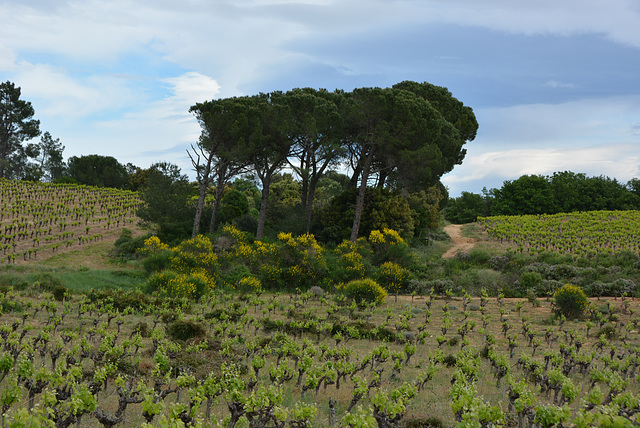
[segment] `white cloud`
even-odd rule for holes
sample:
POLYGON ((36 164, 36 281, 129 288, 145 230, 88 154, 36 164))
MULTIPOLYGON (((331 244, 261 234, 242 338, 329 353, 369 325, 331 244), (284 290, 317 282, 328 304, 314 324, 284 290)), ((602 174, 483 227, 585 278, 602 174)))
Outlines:
POLYGON ((106 75, 98 76, 89 76, 85 78, 73 78, 60 69, 49 65, 41 64, 34 65, 26 62, 19 63, 14 72, 16 84, 22 88, 23 98, 30 100, 37 105, 36 111, 38 115, 61 118, 65 120, 86 117, 101 111, 118 109, 130 104, 136 97, 121 79, 106 75))
POLYGON ((210 77, 196 72, 188 72, 179 77, 167 78, 162 80, 173 86, 172 93, 173 91, 172 101, 176 101, 181 105, 188 104, 189 106, 202 101, 215 98, 220 93, 220 86, 217 81, 210 77))

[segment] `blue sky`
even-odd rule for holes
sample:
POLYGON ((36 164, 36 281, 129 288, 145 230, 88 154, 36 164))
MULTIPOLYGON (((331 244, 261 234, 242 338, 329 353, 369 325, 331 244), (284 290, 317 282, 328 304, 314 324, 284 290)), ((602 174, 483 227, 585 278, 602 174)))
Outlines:
POLYGON ((351 90, 356 87, 389 86, 404 80, 425 81, 448 88, 458 99, 474 109, 480 125, 477 138, 468 144, 465 162, 443 178, 453 197, 464 191, 479 192, 525 174, 547 174, 565 170, 612 177, 624 182, 640 174, 640 2, 633 0, 482 0, 277 0, 181 0, 56 0, 0 0, 0 81, 10 80, 22 88, 23 98, 32 102, 43 131, 48 131, 66 146, 65 157, 94 153, 106 155, 144 167, 163 159, 177 164, 190 174, 190 163, 185 151, 199 136, 199 127, 187 110, 193 103, 208 99, 303 87, 351 90))

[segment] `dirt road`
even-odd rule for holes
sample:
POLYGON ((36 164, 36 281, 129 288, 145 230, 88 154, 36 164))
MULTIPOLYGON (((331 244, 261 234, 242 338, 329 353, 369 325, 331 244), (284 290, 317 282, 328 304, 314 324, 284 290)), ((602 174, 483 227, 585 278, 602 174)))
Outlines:
POLYGON ((467 238, 462 236, 461 225, 452 224, 444 227, 444 231, 450 236, 453 242, 453 247, 448 250, 442 257, 445 258, 450 258, 455 256, 458 252, 462 251, 466 252, 470 252, 473 248, 477 240, 473 238, 467 238))

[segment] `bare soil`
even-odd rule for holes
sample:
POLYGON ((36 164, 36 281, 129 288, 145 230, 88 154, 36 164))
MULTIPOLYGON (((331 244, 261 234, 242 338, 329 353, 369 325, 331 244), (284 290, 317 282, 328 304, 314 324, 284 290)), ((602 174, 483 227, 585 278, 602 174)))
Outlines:
POLYGON ((461 231, 462 225, 452 224, 444 227, 444 231, 450 236, 454 245, 442 255, 443 258, 449 258, 453 257, 458 253, 462 251, 467 252, 471 251, 474 247, 477 241, 475 238, 468 238, 463 236, 461 231))

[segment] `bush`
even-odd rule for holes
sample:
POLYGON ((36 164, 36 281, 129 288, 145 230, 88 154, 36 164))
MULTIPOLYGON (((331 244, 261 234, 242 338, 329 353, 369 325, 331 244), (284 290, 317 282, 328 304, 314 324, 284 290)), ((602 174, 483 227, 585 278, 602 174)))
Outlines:
POLYGON ((537 272, 527 271, 522 273, 520 277, 520 285, 523 291, 525 292, 531 289, 536 290, 539 288, 542 282, 543 278, 541 274, 537 272))
POLYGON ((180 320, 172 323, 168 326, 167 331, 168 336, 174 340, 188 341, 187 340, 198 337, 204 337, 206 334, 205 330, 203 326, 195 322, 182 320, 180 320))
POLYGON ((393 293, 397 293, 401 291, 405 291, 409 283, 409 278, 410 276, 409 271, 397 264, 392 262, 384 262, 378 269, 376 273, 376 281, 386 290, 393 293))
POLYGON ((588 299, 582 288, 573 285, 567 284, 556 291, 554 295, 556 309, 556 313, 564 316, 568 319, 573 319, 582 317, 589 304, 588 299))
POLYGON ((53 288, 52 292, 53 296, 56 301, 61 301, 65 300, 65 296, 68 291, 68 290, 65 286, 61 285, 57 285, 53 288))
POLYGON ((371 279, 363 279, 361 280, 355 280, 350 282, 343 286, 342 293, 347 297, 348 301, 354 300, 361 305, 367 303, 375 302, 377 304, 383 303, 387 295, 386 291, 375 281, 371 279))
POLYGON ((170 264, 173 252, 169 250, 162 250, 152 254, 143 260, 143 267, 148 274, 155 272, 159 272, 168 268, 170 264))

